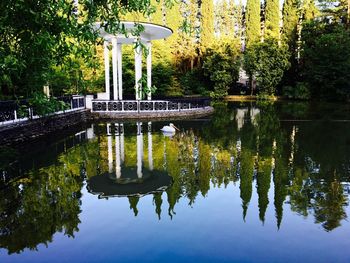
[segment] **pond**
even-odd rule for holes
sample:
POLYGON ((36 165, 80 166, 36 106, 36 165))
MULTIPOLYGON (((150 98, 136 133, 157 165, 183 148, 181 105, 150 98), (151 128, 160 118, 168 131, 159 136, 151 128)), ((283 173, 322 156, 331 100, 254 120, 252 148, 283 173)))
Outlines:
POLYGON ((350 106, 319 103, 284 102, 262 105, 251 103, 218 103, 214 116, 205 118, 172 122, 181 130, 174 135, 164 134, 160 131, 165 122, 90 123, 76 129, 16 148, 2 148, 0 154, 0 262, 203 262, 296 262, 349 262, 350 252, 349 194, 350 188, 350 106))

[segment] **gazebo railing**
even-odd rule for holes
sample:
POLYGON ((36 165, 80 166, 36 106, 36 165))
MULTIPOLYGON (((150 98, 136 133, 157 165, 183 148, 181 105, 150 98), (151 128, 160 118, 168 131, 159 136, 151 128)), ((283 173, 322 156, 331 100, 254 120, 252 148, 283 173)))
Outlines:
POLYGON ((186 111, 195 110, 200 108, 204 108, 210 105, 210 99, 206 98, 196 98, 194 99, 182 99, 160 100, 104 100, 94 99, 92 102, 92 111, 97 112, 151 112, 182 111, 186 111))
MULTIPOLYGON (((0 125, 2 125, 14 123, 24 121, 31 119, 37 119, 41 117, 36 114, 35 108, 29 107, 29 104, 27 100, 23 100, 19 101, 0 101, 0 125), (22 106, 27 106, 23 109, 20 109, 22 106)), ((84 96, 79 96, 75 95, 71 96, 58 97, 57 100, 65 102, 69 108, 63 111, 58 111, 48 115, 53 115, 83 109, 85 108, 85 100, 84 96)))

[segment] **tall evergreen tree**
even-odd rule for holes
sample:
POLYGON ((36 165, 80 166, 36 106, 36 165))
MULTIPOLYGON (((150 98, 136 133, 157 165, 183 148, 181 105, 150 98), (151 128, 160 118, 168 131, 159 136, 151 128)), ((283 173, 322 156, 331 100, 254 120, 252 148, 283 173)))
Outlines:
POLYGON ((282 40, 286 42, 289 45, 290 49, 294 46, 296 41, 297 35, 297 28, 299 17, 298 10, 299 6, 299 1, 297 0, 285 0, 282 13, 283 19, 282 36, 282 40))
POLYGON ((306 21, 312 20, 319 15, 320 12, 318 8, 316 7, 315 0, 304 0, 303 2, 303 6, 302 10, 303 14, 303 20, 306 21))
POLYGON ((200 40, 202 47, 206 47, 210 45, 213 41, 214 35, 214 4, 212 0, 202 0, 201 7, 201 40, 200 40))
POLYGON ((280 19, 279 0, 266 0, 265 11, 265 27, 264 38, 268 38, 271 37, 277 39, 279 39, 280 21, 280 19))
MULTIPOLYGON (((243 29, 243 7, 242 0, 239 0, 238 4, 234 6, 233 16, 235 33, 235 37, 241 40, 242 39, 243 29)), ((231 2, 233 2, 235 1, 231 0, 231 2)))
POLYGON ((246 46, 248 46, 259 41, 260 39, 261 26, 260 25, 260 0, 247 0, 246 13, 246 46))
POLYGON ((215 30, 218 37, 223 37, 221 36, 225 35, 226 28, 226 24, 228 19, 228 15, 226 11, 227 8, 227 6, 226 1, 222 1, 224 0, 220 1, 217 1, 215 6, 215 10, 214 12, 215 14, 216 26, 215 30), (226 19, 225 16, 225 14, 226 15, 226 19))
POLYGON ((235 27, 236 23, 235 16, 235 11, 236 6, 234 0, 229 0, 228 5, 228 9, 227 11, 229 15, 230 20, 229 23, 228 28, 228 32, 230 37, 235 37, 235 27))
POLYGON ((231 19, 229 11, 228 7, 229 8, 226 0, 223 0, 222 3, 222 7, 220 10, 220 16, 222 20, 222 29, 220 33, 220 37, 227 37, 230 33, 230 27, 231 19))
POLYGON ((298 66, 297 58, 299 57, 300 43, 300 33, 301 23, 302 23, 300 6, 301 4, 300 0, 285 0, 283 6, 282 15, 283 23, 281 35, 281 40, 288 45, 289 50, 291 55, 291 60, 290 58, 291 65, 290 69, 284 73, 283 82, 288 85, 293 85, 298 75, 297 70, 298 70, 298 66))
POLYGON ((221 15, 223 23, 224 28, 223 33, 220 37, 225 36, 226 38, 228 37, 232 37, 233 35, 234 30, 233 29, 233 19, 232 12, 233 14, 232 3, 230 2, 228 2, 225 0, 223 1, 222 2, 222 11, 221 15))
POLYGON ((174 52, 174 62, 179 72, 185 73, 189 70, 193 69, 195 65, 195 60, 197 56, 196 49, 197 51, 197 45, 195 42, 195 35, 193 27, 196 21, 197 7, 196 0, 192 0, 188 1, 182 0, 180 3, 179 7, 182 18, 182 30, 179 31, 179 36, 175 45, 174 52))

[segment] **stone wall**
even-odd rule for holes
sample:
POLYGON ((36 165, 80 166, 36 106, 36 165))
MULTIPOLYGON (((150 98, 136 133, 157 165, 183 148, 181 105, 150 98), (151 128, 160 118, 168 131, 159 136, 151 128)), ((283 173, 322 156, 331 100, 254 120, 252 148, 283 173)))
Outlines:
POLYGON ((60 131, 61 132, 66 130, 70 127, 74 126, 79 125, 87 121, 88 117, 89 111, 84 109, 57 115, 53 115, 51 116, 33 120, 0 126, 0 146, 18 145, 24 142, 37 140, 40 137, 60 131))
POLYGON ((141 112, 137 113, 133 112, 91 112, 89 115, 90 120, 94 121, 103 119, 106 120, 160 120, 165 119, 169 120, 180 119, 188 119, 202 117, 212 114, 215 110, 211 107, 202 108, 187 110, 178 111, 150 112, 141 112))
POLYGON ((24 142, 38 141, 45 137, 60 136, 65 134, 69 135, 74 127, 84 126, 88 121, 116 120, 120 121, 134 120, 138 120, 142 121, 147 120, 163 120, 188 119, 201 117, 209 115, 215 111, 212 107, 206 107, 204 108, 180 111, 154 112, 142 112, 138 113, 130 112, 126 113, 108 112, 90 112, 90 110, 84 109, 58 115, 51 116, 33 120, 0 126, 0 146, 19 146, 24 142))

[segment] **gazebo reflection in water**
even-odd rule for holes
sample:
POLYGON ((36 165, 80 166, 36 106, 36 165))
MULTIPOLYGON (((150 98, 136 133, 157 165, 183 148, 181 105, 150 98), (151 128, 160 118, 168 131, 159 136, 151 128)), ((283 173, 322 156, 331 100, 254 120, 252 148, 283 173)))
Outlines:
POLYGON ((148 130, 147 134, 148 138, 148 168, 143 167, 143 155, 144 151, 143 146, 143 140, 142 123, 137 121, 136 125, 137 129, 136 142, 136 156, 137 154, 136 166, 124 166, 125 157, 124 136, 124 125, 119 123, 108 123, 106 127, 107 137, 108 171, 100 175, 95 175, 88 180, 87 188, 90 193, 97 194, 99 198, 118 197, 129 197, 133 196, 137 197, 141 197, 148 194, 161 193, 167 189, 172 184, 172 177, 165 171, 154 170, 153 167, 152 131, 152 126, 151 122, 148 122, 148 130), (114 145, 113 142, 113 134, 114 136, 114 145))

